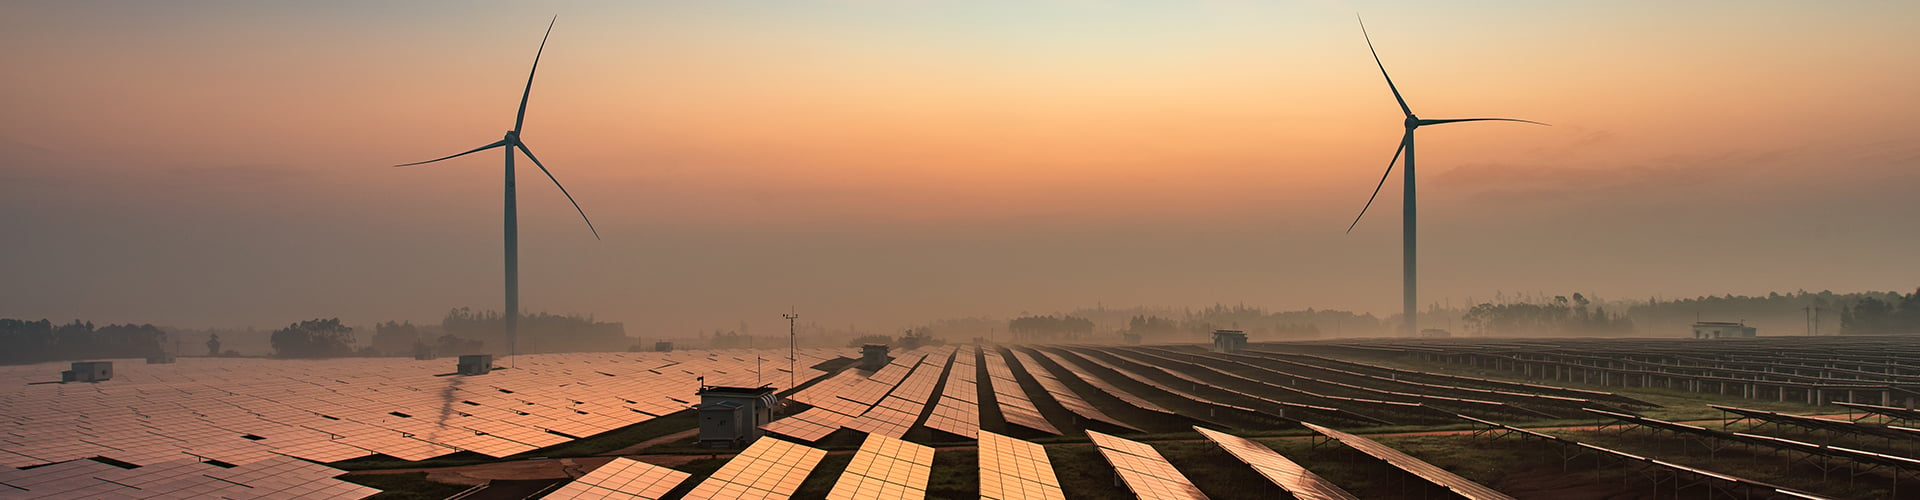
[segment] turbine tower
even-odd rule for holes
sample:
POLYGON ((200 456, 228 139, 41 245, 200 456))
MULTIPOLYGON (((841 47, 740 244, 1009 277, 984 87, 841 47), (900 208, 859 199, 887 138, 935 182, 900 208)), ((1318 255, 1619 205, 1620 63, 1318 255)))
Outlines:
POLYGON ((1508 121, 1544 125, 1549 124, 1534 121, 1508 118, 1422 119, 1414 114, 1392 81, 1371 42, 1362 20, 1360 24, 1370 51, 1405 117, 1403 124, 1405 130, 1399 145, 1382 178, 1365 206, 1346 232, 1350 233, 1364 215, 1390 175, 1394 165, 1404 152, 1403 257, 1403 280, 1404 334, 1409 337, 1417 335, 1419 331, 1417 320, 1416 213, 1415 153, 1414 132, 1419 127, 1471 121, 1508 121))
POLYGON ((517 354, 517 332, 519 307, 518 284, 518 258, 517 203, 514 162, 516 149, 527 156, 560 190, 580 214, 597 240, 599 236, 584 211, 553 175, 526 145, 520 136, 533 80, 547 39, 557 18, 555 15, 543 37, 522 95, 513 127, 498 141, 464 152, 426 161, 396 165, 401 167, 433 163, 495 148, 503 148, 505 153, 504 188, 505 330, 510 356, 517 354))

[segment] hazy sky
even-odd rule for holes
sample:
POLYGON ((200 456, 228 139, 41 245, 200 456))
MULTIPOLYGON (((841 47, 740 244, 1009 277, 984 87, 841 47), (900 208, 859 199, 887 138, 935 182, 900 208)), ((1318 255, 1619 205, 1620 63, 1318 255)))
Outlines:
POLYGON ((1204 305, 1219 302, 1397 312, 1400 289, 1398 176, 1352 235, 1343 233, 1392 155, 1401 119, 1352 18, 1364 13, 1382 57, 1416 112, 1428 118, 1507 115, 1556 125, 1466 124, 1424 129, 1420 136, 1423 299, 1458 303, 1504 290, 1585 291, 1609 298, 1815 290, 1911 289, 1920 283, 1920 132, 1920 1, 1343 2, 1339 1, 794 1, 771 2, 7 2, 0 24, 0 317, 136 321, 188 326, 276 325, 326 315, 361 324, 393 318, 435 322, 450 306, 500 307, 500 155, 494 152, 426 167, 388 168, 488 144, 507 129, 547 17, 558 13, 522 135, 593 217, 605 239, 597 242, 546 178, 519 161, 523 307, 625 321, 632 336, 752 323, 771 329, 790 304, 820 323, 880 326, 939 317, 1047 312, 1085 305, 1204 305))

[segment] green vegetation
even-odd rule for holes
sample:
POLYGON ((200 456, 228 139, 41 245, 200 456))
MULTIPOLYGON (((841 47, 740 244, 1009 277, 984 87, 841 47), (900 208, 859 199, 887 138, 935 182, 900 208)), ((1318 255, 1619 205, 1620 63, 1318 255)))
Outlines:
POLYGON ((69 324, 55 325, 49 320, 27 321, 15 319, 0 319, 0 347, 0 364, 109 358, 144 358, 166 352, 167 334, 153 325, 107 325, 96 329, 93 323, 76 320, 69 324))
POLYGON ((373 500, 440 500, 471 488, 471 486, 436 482, 427 479, 427 473, 421 472, 408 473, 356 475, 342 476, 342 480, 382 490, 382 492, 369 498, 373 500))
POLYGON ((927 490, 929 498, 960 500, 978 499, 980 495, 979 472, 979 454, 977 449, 950 449, 936 451, 927 490))
POLYGON ((1830 480, 1847 478, 1850 472, 1845 468, 1829 473, 1823 473, 1809 463, 1786 460, 1773 451, 1762 448, 1751 449, 1739 446, 1730 446, 1711 453, 1699 444, 1664 434, 1649 434, 1644 431, 1625 433, 1614 431, 1551 431, 1547 433, 1607 448, 1743 478, 1840 498, 1893 498, 1889 489, 1892 480, 1884 470, 1870 473, 1848 481, 1830 480))
POLYGON ((1090 444, 1078 445, 1058 445, 1046 446, 1047 454, 1068 500, 1124 498, 1131 497, 1127 489, 1119 483, 1118 477, 1096 448, 1090 444))

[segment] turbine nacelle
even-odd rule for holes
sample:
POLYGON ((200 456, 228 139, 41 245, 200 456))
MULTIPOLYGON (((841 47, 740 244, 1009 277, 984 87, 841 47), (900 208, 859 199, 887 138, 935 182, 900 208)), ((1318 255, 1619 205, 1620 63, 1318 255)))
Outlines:
POLYGON ((1410 130, 1426 124, 1423 120, 1421 120, 1412 114, 1408 114, 1404 121, 1404 127, 1410 130))

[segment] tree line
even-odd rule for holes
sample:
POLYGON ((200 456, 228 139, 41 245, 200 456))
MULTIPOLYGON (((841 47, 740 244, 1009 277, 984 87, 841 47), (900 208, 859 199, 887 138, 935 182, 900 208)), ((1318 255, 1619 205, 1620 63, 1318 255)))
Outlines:
POLYGON ((113 324, 97 327, 91 321, 85 322, 77 319, 70 323, 56 324, 47 319, 34 320, 0 319, 0 358, 0 363, 32 363, 54 361, 118 358, 146 358, 167 353, 168 333, 150 324, 113 324))

